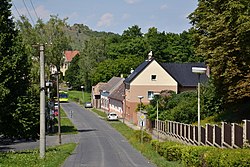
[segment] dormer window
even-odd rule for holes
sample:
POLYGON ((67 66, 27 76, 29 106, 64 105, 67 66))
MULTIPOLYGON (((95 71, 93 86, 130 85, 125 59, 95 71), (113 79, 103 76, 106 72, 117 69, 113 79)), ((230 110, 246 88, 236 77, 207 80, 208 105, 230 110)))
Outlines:
POLYGON ((157 77, 156 75, 151 75, 151 79, 152 81, 156 81, 157 77))

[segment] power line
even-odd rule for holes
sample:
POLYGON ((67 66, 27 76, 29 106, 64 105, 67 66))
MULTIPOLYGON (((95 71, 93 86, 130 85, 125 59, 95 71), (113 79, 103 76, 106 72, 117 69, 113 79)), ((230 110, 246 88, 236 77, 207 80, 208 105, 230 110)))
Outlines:
POLYGON ((31 20, 33 24, 34 26, 35 24, 35 23, 28 9, 24 0, 23 1, 24 5, 26 9, 31 20))
POLYGON ((13 1, 12 3, 19 16, 21 19, 21 15, 18 10, 13 1))
POLYGON ((39 18, 37 13, 34 7, 32 0, 30 0, 30 2, 34 11, 37 18, 39 21, 39 18))

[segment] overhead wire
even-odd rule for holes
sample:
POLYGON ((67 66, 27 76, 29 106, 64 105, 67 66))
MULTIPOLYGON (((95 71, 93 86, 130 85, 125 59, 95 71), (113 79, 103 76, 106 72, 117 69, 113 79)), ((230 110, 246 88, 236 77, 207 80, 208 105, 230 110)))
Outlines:
POLYGON ((12 3, 19 16, 21 19, 21 15, 16 6, 13 1, 12 3))
POLYGON ((34 11, 37 18, 38 21, 39 19, 39 18, 35 8, 34 7, 32 0, 30 0, 31 5, 34 11))
POLYGON ((30 13, 24 0, 23 1, 24 5, 26 9, 31 20, 33 24, 34 26, 35 24, 35 23, 30 13))

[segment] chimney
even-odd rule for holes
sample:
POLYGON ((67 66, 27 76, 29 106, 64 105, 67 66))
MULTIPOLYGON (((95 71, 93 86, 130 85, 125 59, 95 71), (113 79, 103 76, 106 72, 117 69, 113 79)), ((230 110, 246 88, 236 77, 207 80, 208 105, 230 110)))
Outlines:
POLYGON ((148 61, 150 61, 152 59, 153 55, 152 51, 151 50, 148 54, 148 61))

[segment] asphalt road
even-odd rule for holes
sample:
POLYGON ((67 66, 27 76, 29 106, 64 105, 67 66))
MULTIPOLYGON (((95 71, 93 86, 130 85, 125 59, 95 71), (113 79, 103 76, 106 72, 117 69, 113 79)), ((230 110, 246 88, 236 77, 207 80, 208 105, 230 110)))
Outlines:
POLYGON ((79 143, 77 147, 71 156, 67 159, 63 165, 65 167, 152 167, 154 166, 129 144, 127 140, 122 136, 105 121, 92 112, 87 110, 80 107, 74 103, 65 103, 61 105, 70 118, 70 111, 74 111, 73 112, 71 120, 75 125, 79 132, 79 143))

